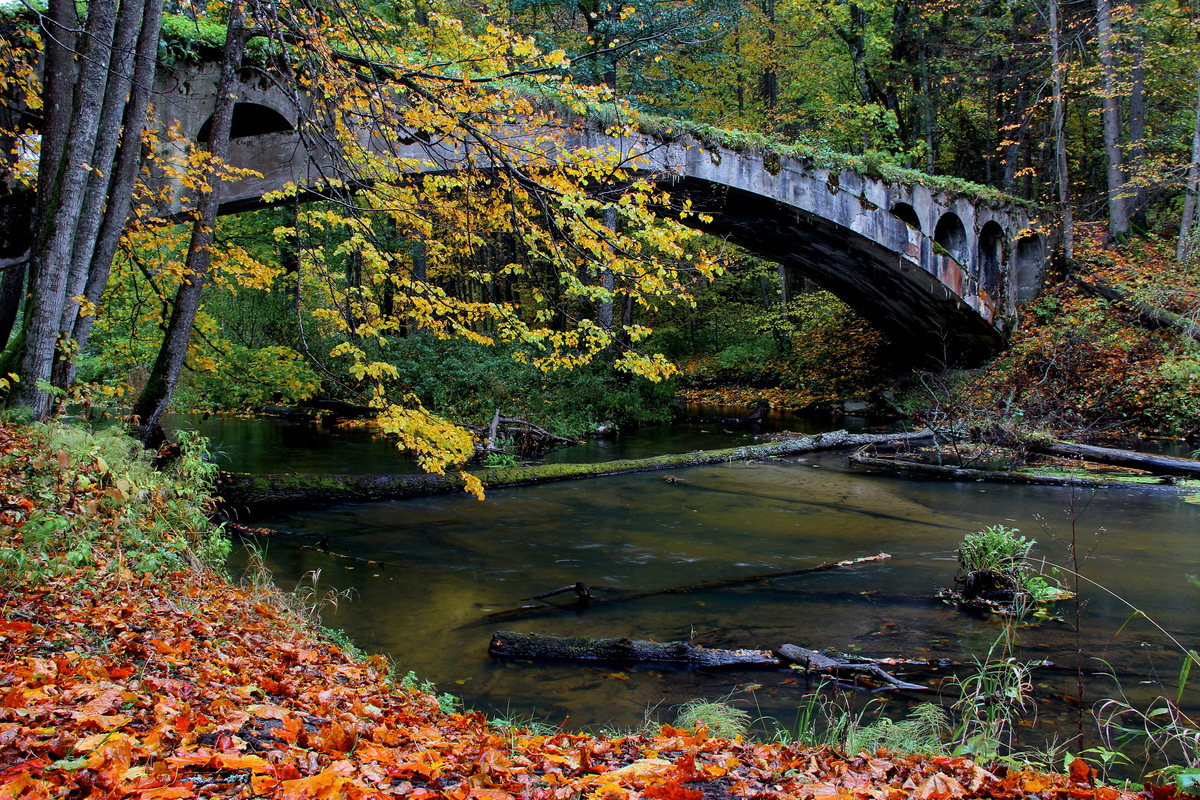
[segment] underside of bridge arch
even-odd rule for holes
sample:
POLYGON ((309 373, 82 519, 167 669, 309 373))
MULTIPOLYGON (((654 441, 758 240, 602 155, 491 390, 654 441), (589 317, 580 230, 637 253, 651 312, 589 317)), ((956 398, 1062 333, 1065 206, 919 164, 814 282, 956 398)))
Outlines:
MULTIPOLYGON (((234 105, 230 135, 230 139, 235 139, 294 130, 292 124, 279 112, 267 106, 250 102, 239 102, 234 105)), ((213 121, 211 115, 203 124, 197 134, 197 141, 203 143, 209 141, 213 121)))
MULTIPOLYGON (((1005 343, 1002 335, 977 312, 930 274, 902 258, 900 254, 840 225, 754 193, 694 179, 683 179, 670 185, 672 195, 692 198, 694 210, 713 215, 713 223, 702 226, 706 231, 796 271, 833 293, 874 324, 917 361, 949 359, 959 363, 976 363, 995 353, 1005 343)), ((687 224, 699 224, 692 217, 687 224)))

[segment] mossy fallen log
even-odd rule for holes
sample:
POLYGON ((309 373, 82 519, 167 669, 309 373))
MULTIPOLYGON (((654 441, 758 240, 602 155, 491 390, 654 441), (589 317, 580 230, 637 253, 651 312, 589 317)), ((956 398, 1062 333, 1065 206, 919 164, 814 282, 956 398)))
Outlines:
POLYGON ((1040 453, 1141 470, 1158 475, 1168 475, 1200 478, 1200 461, 1121 449, 1061 442, 1044 442, 1030 441, 1025 444, 1029 449, 1040 453))
POLYGON ((984 470, 932 464, 901 458, 887 458, 858 453, 850 455, 851 463, 884 470, 930 476, 949 480, 999 482, 1038 485, 1104 488, 1129 485, 1119 481, 1057 475, 1049 475, 1019 472, 984 470))
MULTIPOLYGON (((929 438, 929 432, 885 434, 850 434, 843 430, 733 448, 586 464, 540 464, 473 471, 487 490, 703 465, 708 464, 783 457, 812 451, 851 448, 882 441, 929 438)), ((282 504, 312 504, 371 501, 460 492, 464 484, 459 477, 426 474, 378 475, 277 474, 254 475, 222 472, 217 481, 217 492, 225 504, 235 506, 282 504)))
POLYGON ((492 636, 488 652, 492 657, 534 660, 599 662, 618 664, 646 663, 651 664, 670 664, 688 668, 751 667, 778 668, 780 663, 769 651, 748 649, 740 650, 709 649, 684 642, 660 642, 617 638, 561 637, 540 634, 499 631, 492 636))

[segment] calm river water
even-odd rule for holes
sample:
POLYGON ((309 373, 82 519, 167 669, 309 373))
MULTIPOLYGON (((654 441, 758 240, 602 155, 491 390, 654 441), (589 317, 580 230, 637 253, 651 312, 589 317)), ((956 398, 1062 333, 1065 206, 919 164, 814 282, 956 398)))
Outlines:
MULTIPOLYGON (((1145 697, 1161 680, 1172 692, 1182 659, 1175 648, 1116 594, 1192 648, 1200 641, 1200 591, 1189 578, 1200 573, 1200 506, 1181 502, 1173 489, 1082 490, 900 478, 852 470, 842 452, 797 457, 781 463, 733 463, 669 473, 659 472, 495 491, 483 503, 463 495, 279 511, 253 521, 284 532, 257 543, 278 583, 287 589, 319 572, 320 588, 353 593, 325 616, 329 626, 343 629, 367 651, 390 654, 401 672, 412 670, 489 715, 532 715, 554 725, 618 729, 673 719, 673 707, 696 697, 719 698, 790 724, 806 686, 786 672, 690 672, 502 662, 487 657, 488 642, 495 629, 587 636, 687 640, 713 647, 772 648, 784 642, 881 656, 967 660, 987 654, 1003 626, 934 601, 935 589, 954 584, 955 549, 964 534, 992 524, 1006 524, 1037 540, 1035 554, 1063 564, 1074 539, 1087 578, 1105 588, 1083 584, 1080 632, 1074 633, 1074 607, 1061 607, 1068 622, 1051 622, 1019 631, 1020 657, 1053 660, 1060 667, 1036 671, 1036 700, 1022 744, 1033 746, 1074 731, 1077 663, 1085 674, 1084 707, 1119 691, 1106 672, 1116 672, 1126 692, 1145 697), (892 554, 881 563, 693 594, 665 595, 581 612, 567 611, 497 625, 483 620, 490 612, 517 607, 530 595, 582 581, 590 586, 635 591, 793 569, 881 552, 892 554), (342 559, 309 547, 325 535, 333 552, 387 563, 383 568, 342 559)), ((260 472, 403 472, 412 468, 389 444, 363 431, 332 431, 281 422, 216 418, 192 424, 213 439, 224 469, 260 472)), ((588 461, 729 446, 753 441, 750 434, 716 425, 690 424, 638 432, 556 453, 555 461, 588 461)), ((775 415, 770 427, 813 432, 846 424, 775 415)), ((946 675, 912 673, 910 679, 935 685, 946 675)), ((230 565, 236 574, 247 558, 240 552, 230 565)))

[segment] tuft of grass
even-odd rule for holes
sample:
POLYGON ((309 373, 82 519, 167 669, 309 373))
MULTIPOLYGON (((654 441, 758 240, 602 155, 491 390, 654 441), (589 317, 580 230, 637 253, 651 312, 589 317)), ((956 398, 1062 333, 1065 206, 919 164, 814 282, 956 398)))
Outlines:
POLYGON ((749 730, 752 717, 745 711, 723 702, 694 699, 681 706, 674 723, 674 727, 695 731, 700 726, 706 727, 712 735, 723 738, 733 738, 745 736, 749 730))

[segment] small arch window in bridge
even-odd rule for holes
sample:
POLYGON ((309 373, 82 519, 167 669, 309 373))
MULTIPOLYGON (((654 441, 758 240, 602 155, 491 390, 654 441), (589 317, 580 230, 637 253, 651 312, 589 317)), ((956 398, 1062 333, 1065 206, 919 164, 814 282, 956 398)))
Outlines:
MULTIPOLYGON (((284 116, 270 107, 256 103, 239 102, 234 105, 230 138, 235 139, 263 135, 271 133, 293 131, 294 127, 284 116)), ((211 116, 202 126, 197 135, 197 142, 209 142, 213 121, 211 116)))
POLYGON ((959 263, 965 262, 968 251, 966 230, 958 216, 952 212, 948 212, 939 219, 934 234, 934 242, 959 263))
POLYGON ((978 250, 979 266, 979 280, 981 288, 985 291, 995 300, 999 295, 1001 266, 1003 261, 1004 243, 1004 231, 1000 224, 993 220, 985 224, 980 234, 978 250))
POLYGON ((922 230, 920 219, 914 207, 909 203, 898 202, 892 205, 890 213, 895 217, 899 219, 918 231, 922 230))
POLYGON ((1037 295, 1044 273, 1046 258, 1046 246, 1043 237, 1039 235, 1029 235, 1017 240, 1014 261, 1014 270, 1017 289, 1017 302, 1024 302, 1034 299, 1037 295))

